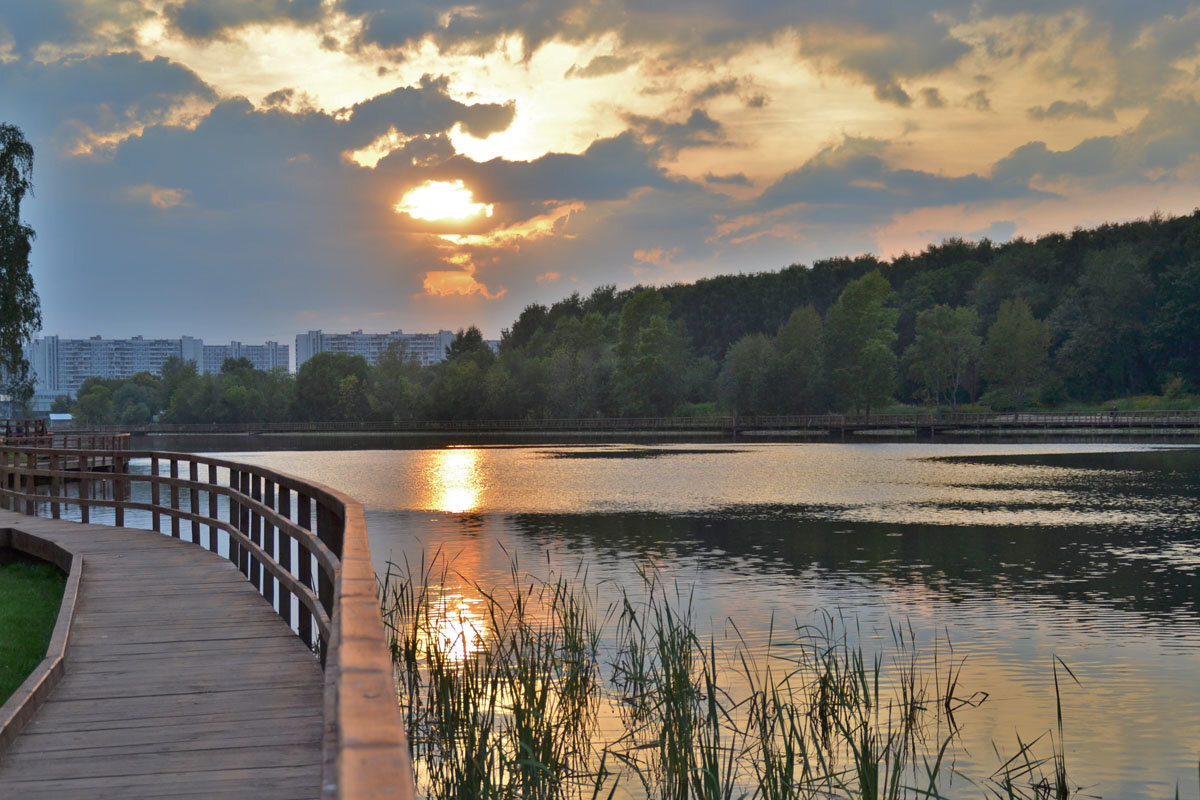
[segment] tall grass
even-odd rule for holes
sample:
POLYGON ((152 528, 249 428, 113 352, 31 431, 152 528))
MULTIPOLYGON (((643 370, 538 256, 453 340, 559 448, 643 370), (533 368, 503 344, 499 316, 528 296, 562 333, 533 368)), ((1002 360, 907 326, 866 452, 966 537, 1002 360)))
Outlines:
MULTIPOLYGON (((624 796, 674 800, 804 800, 808 798, 938 798, 953 777, 959 716, 987 700, 987 694, 960 688, 963 660, 955 660, 948 641, 935 643, 932 659, 918 651, 912 628, 895 624, 887 651, 865 652, 844 619, 825 614, 814 623, 771 632, 766 643, 748 644, 732 623, 722 632, 701 633, 694 619, 692 594, 643 572, 641 583, 605 606, 582 570, 568 577, 532 578, 513 563, 504 587, 469 586, 469 598, 450 588, 465 583, 443 559, 415 565, 391 565, 382 582, 382 596, 420 795, 428 798, 578 800, 624 796)), ((1047 756, 1040 738, 1018 746, 985 783, 971 785, 973 795, 1064 800, 1077 792, 1067 778, 1061 700, 1057 688, 1059 662, 1055 667, 1058 725, 1047 756)))

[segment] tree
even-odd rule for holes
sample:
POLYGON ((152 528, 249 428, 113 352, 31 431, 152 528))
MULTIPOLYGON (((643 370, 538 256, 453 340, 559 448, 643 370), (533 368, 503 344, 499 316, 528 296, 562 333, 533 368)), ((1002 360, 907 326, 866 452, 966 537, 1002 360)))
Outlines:
POLYGON ((4 382, 3 389, 14 407, 26 407, 33 392, 33 383, 23 346, 41 326, 40 306, 30 271, 29 257, 34 236, 34 230, 20 220, 21 202, 32 187, 33 149, 16 126, 0 123, 0 376, 4 382))
POLYGON ((299 419, 313 421, 339 421, 344 411, 357 408, 357 391, 366 383, 368 368, 366 360, 361 356, 338 353, 323 352, 316 354, 301 365, 296 381, 296 402, 299 419), (357 378, 357 387, 352 384, 343 385, 343 380, 352 375, 357 378))
POLYGON ((847 285, 827 315, 822 335, 822 366, 835 403, 862 413, 890 399, 895 387, 896 358, 890 347, 896 338, 895 328, 899 312, 891 305, 893 294, 890 284, 877 269, 847 285))
POLYGON ((958 393, 970 368, 979 357, 981 338, 978 334, 979 320, 977 313, 970 307, 952 308, 948 305, 940 304, 917 313, 914 342, 904 352, 903 361, 910 378, 920 386, 925 397, 939 405, 944 401, 953 409, 957 404, 958 393))
POLYGON ((763 412, 768 402, 770 378, 775 369, 776 353, 771 341, 764 334, 750 334, 741 338, 730 347, 725 357, 717 380, 718 396, 722 404, 736 415, 763 412))
POLYGON ((1042 377, 1045 372, 1050 342, 1050 334, 1047 324, 1034 318, 1029 305, 1024 299, 1018 298, 1003 302, 999 307, 996 320, 988 331, 981 357, 982 374, 994 389, 999 389, 1007 403, 1019 408, 1026 404, 1030 391, 1042 377))
POLYGON ((812 304, 794 309, 786 322, 780 327, 773 345, 777 356, 775 374, 772 379, 775 406, 780 411, 794 413, 809 413, 817 410, 819 390, 822 320, 812 304))

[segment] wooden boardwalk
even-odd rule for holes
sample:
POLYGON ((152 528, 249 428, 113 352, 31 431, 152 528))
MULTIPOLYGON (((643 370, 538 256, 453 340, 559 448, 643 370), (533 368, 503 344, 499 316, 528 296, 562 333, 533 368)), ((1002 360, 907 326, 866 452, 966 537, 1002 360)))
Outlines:
POLYGON ((192 544, 151 532, 36 518, 0 509, 0 527, 21 529, 83 555, 84 564, 64 677, 0 760, 0 798, 158 798, 169 797, 276 798, 318 798, 321 794, 324 678, 319 662, 231 562, 192 544))

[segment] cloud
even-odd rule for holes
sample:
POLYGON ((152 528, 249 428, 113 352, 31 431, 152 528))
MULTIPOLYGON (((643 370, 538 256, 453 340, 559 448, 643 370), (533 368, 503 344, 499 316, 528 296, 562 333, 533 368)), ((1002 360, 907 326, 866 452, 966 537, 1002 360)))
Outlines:
POLYGON ((1051 120, 1075 118, 1114 120, 1115 114, 1111 106, 1093 106, 1085 101, 1071 101, 1057 100, 1047 106, 1037 106, 1029 108, 1027 112, 1030 118, 1037 120, 1051 120))
POLYGON ((694 104, 701 104, 709 100, 725 95, 734 94, 738 91, 740 84, 739 79, 731 77, 723 80, 712 82, 691 94, 690 102, 694 104))
POLYGON ((202 115, 215 102, 216 94, 194 72, 163 57, 148 60, 131 52, 46 63, 24 60, 0 67, 0 93, 6 108, 6 120, 26 127, 29 134, 62 150, 79 153, 108 152, 123 139, 141 132, 146 126, 168 122, 183 122, 202 115))
POLYGON ((439 296, 460 295, 480 295, 490 300, 498 299, 506 294, 507 290, 503 288, 494 293, 485 285, 479 282, 471 271, 459 270, 433 270, 425 273, 423 288, 427 294, 439 296))
POLYGON ((535 279, 537 283, 550 283, 557 282, 561 277, 561 273, 554 271, 549 271, 538 275, 535 279))
POLYGON ((995 164, 992 173, 996 180, 1010 185, 1025 184, 1035 180, 1052 181, 1063 179, 1097 180, 1109 186, 1115 181, 1143 180, 1155 173, 1177 169, 1200 153, 1194 131, 1200 130, 1200 105, 1193 100, 1159 102, 1154 105, 1136 127, 1119 135, 1088 138, 1074 147, 1058 151, 1050 150, 1044 142, 1036 141, 1020 146, 995 164))
POLYGON ((980 89, 967 96, 964 100, 964 105, 979 111, 991 111, 991 103, 985 90, 980 89))
POLYGON ((448 78, 424 75, 416 87, 402 87, 357 104, 348 110, 348 122, 346 128, 351 139, 359 146, 363 146, 392 130, 407 134, 427 134, 445 132, 458 123, 474 137, 483 138, 505 129, 511 124, 516 112, 513 102, 501 104, 489 103, 466 105, 448 97, 448 78))
POLYGON ((127 188, 127 195, 135 201, 147 203, 156 208, 164 210, 189 205, 186 200, 187 190, 157 186, 153 184, 142 184, 127 188))
POLYGON ((722 143, 724 136, 723 127, 704 110, 695 107, 684 122, 667 122, 661 119, 631 114, 626 115, 626 120, 632 128, 636 130, 667 154, 674 154, 687 147, 716 145, 722 143))
POLYGON ((842 143, 824 149, 798 169, 786 174, 765 190, 757 201, 757 211, 763 212, 803 203, 805 218, 814 221, 849 215, 863 221, 879 221, 901 211, 917 207, 937 206, 977 202, 1030 195, 1028 188, 1019 181, 1001 182, 976 175, 945 177, 919 170, 892 168, 886 159, 889 143, 880 140, 846 137, 842 143))
POLYGON ((271 23, 284 21, 296 23, 314 23, 322 17, 322 0, 184 0, 184 2, 173 3, 164 7, 164 15, 170 26, 184 36, 195 39, 208 39, 225 35, 229 30, 257 23, 271 23))
POLYGON ((594 57, 586 66, 582 67, 573 64, 564 74, 564 78, 594 78, 622 72, 637 62, 633 58, 610 55, 602 55, 594 57))
POLYGON ((712 184, 725 185, 748 186, 750 182, 746 175, 742 173, 737 173, 726 175, 719 175, 711 173, 707 173, 704 177, 704 182, 712 184))
POLYGON ((927 108, 943 108, 946 104, 945 100, 938 89, 934 87, 926 87, 919 90, 924 103, 927 108))

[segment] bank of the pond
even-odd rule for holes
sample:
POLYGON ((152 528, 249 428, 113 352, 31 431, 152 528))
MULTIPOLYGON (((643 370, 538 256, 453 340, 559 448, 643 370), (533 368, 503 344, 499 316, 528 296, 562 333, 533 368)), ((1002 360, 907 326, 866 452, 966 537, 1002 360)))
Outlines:
POLYGON ((0 563, 0 705, 6 701, 44 657, 57 617, 66 581, 65 575, 53 565, 37 561, 15 560, 10 563, 0 563))

